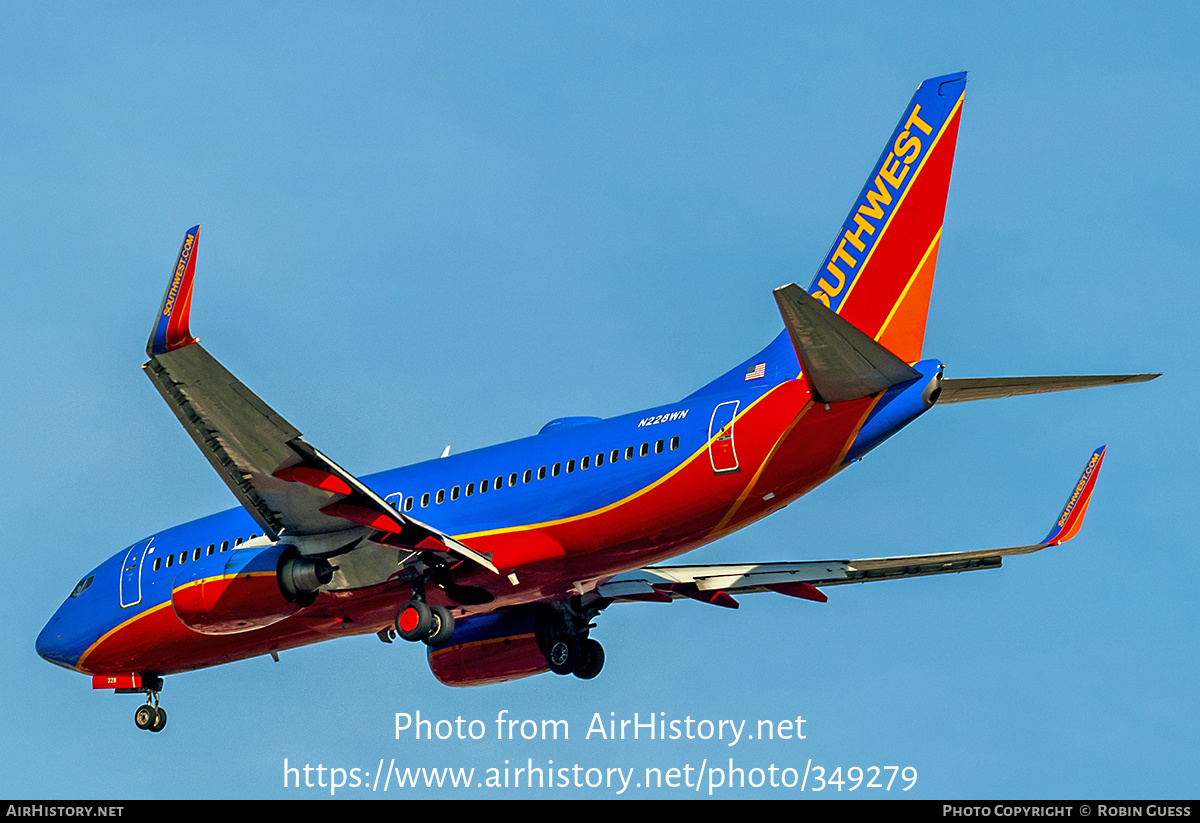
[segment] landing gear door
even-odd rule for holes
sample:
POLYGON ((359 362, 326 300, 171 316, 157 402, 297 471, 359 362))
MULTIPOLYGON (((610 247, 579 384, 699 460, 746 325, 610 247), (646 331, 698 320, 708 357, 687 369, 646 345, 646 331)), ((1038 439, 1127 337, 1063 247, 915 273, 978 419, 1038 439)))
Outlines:
POLYGON ((734 422, 740 401, 729 401, 720 404, 714 409, 709 428, 709 454, 714 473, 719 474, 735 472, 739 469, 734 440, 734 422))
POLYGON ((127 553, 122 566, 119 588, 120 607, 125 608, 139 604, 142 598, 141 593, 141 567, 147 550, 153 538, 133 545, 127 553))

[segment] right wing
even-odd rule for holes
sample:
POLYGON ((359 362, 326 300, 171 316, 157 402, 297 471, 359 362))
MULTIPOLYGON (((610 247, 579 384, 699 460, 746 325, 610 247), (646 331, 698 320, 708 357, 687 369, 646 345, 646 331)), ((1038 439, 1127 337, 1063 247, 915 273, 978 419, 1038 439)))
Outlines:
POLYGON ((959 572, 1000 567, 1004 556, 1027 554, 1066 542, 1077 534, 1083 520, 1106 448, 1101 446, 1091 456, 1065 505, 1050 531, 1042 541, 1032 545, 948 553, 847 560, 834 560, 791 563, 731 564, 680 566, 655 566, 618 576, 597 588, 601 596, 617 600, 639 600, 662 601, 684 597, 733 608, 739 606, 731 595, 770 591, 820 602, 828 600, 818 587, 959 572))
POLYGON ((496 572, 489 559, 445 534, 392 508, 370 489, 300 437, 300 433, 208 354, 189 332, 189 316, 199 228, 188 230, 146 350, 151 359, 142 367, 190 435, 243 506, 273 540, 296 537, 321 551, 344 551, 364 540, 436 555, 446 562, 470 561, 496 572))

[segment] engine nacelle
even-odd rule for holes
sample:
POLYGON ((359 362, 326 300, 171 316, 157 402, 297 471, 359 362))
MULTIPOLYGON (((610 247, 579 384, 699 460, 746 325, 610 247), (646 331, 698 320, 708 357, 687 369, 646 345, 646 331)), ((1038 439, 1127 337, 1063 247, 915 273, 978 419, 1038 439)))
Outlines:
POLYGON ((193 562, 175 578, 172 594, 172 605, 179 620, 190 629, 203 634, 220 635, 240 633, 273 625, 313 602, 320 585, 332 579, 332 568, 326 559, 302 557, 293 546, 277 545, 257 551, 243 549, 212 555, 193 562))
POLYGON ((428 650, 427 659, 433 675, 445 685, 460 687, 482 685, 507 681, 549 671, 549 666, 535 638, 535 621, 539 606, 457 619, 453 636, 446 644, 428 650))

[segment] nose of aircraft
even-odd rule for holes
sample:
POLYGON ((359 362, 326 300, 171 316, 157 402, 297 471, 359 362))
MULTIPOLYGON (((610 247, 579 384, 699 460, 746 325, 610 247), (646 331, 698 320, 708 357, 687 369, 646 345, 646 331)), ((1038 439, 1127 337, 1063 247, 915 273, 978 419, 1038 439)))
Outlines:
POLYGON ((73 669, 75 661, 74 655, 68 648, 65 626, 60 613, 56 613, 41 631, 38 636, 35 644, 35 648, 39 656, 51 663, 73 669))

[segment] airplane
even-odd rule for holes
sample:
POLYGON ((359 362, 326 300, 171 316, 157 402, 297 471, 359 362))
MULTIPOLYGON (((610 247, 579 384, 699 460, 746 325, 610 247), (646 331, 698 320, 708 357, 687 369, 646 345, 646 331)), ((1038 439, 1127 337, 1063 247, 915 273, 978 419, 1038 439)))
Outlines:
POLYGON ((93 688, 146 695, 134 715, 137 727, 158 733, 167 723, 159 698, 165 676, 353 635, 422 642, 434 677, 451 687, 494 683, 548 671, 591 680, 604 666, 604 649, 589 633, 599 615, 612 604, 690 599, 736 609, 740 595, 766 591, 825 603, 822 587, 1000 567, 1004 556, 1035 552, 1070 540, 1080 529, 1105 451, 1096 449, 1045 539, 1030 545, 927 555, 780 563, 661 565, 777 511, 843 470, 936 405, 1149 380, 1157 374, 959 379, 944 377, 942 364, 921 354, 966 84, 966 72, 928 79, 917 88, 807 290, 793 283, 773 291, 785 327, 766 347, 682 399, 609 419, 567 416, 549 421, 534 436, 358 478, 342 468, 209 355, 189 330, 199 226, 187 231, 148 342, 144 371, 241 506, 154 533, 119 551, 83 576, 37 637, 36 652, 47 661, 92 677, 93 688))

